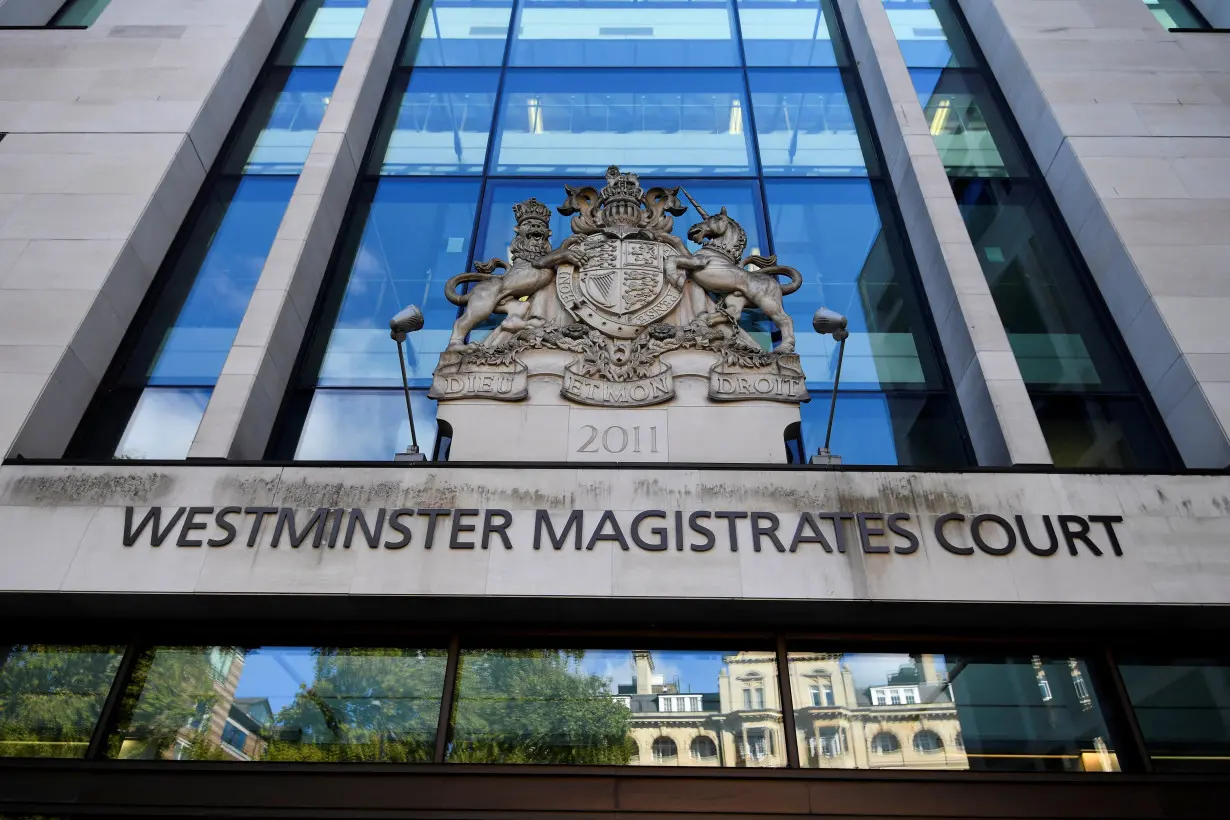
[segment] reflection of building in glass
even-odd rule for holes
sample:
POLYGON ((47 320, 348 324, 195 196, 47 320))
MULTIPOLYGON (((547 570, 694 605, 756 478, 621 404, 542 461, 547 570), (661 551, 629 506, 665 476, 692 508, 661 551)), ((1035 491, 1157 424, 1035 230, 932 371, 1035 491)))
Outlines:
POLYGON ((620 684, 613 699, 631 709, 630 738, 636 746, 630 763, 644 765, 772 767, 786 766, 775 654, 770 652, 741 652, 724 657, 716 691, 699 693, 681 692, 678 680, 666 681, 654 671, 654 659, 648 650, 634 650, 635 676, 633 684, 620 684))
POLYGON ((237 698, 235 694, 244 669, 246 654, 242 649, 210 646, 207 656, 210 680, 214 691, 214 698, 200 702, 198 713, 177 732, 174 744, 162 754, 163 758, 184 759, 214 759, 259 760, 268 744, 263 736, 274 719, 268 699, 255 697, 237 698))
POLYGON ((922 655, 918 664, 905 664, 882 684, 859 688, 841 653, 791 654, 790 679, 801 765, 814 768, 895 768, 960 770, 969 768, 957 713, 947 681, 938 670, 932 656, 922 655))

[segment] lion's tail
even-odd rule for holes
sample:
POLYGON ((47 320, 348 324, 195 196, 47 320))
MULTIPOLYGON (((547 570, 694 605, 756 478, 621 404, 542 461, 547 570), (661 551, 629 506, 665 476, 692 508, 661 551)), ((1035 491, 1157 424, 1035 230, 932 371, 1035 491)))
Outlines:
POLYGON ((445 287, 445 295, 449 302, 459 306, 464 306, 469 300, 470 293, 462 293, 457 290, 458 286, 466 283, 483 281, 493 278, 491 274, 473 273, 469 272, 456 275, 447 280, 445 287))
POLYGON ((458 286, 466 283, 487 281, 497 276, 491 272, 498 268, 506 268, 507 266, 499 260, 494 259, 487 263, 476 263, 475 267, 479 269, 479 272, 469 272, 456 275, 448 279, 445 285, 445 295, 449 302, 462 307, 467 304, 470 294, 459 292, 458 286))
POLYGON ((800 289, 803 283, 803 279, 801 274, 798 270, 788 266, 783 266, 776 265, 768 267, 762 268, 754 272, 771 276, 789 276, 790 282, 782 285, 781 291, 783 295, 788 295, 793 293, 800 289))

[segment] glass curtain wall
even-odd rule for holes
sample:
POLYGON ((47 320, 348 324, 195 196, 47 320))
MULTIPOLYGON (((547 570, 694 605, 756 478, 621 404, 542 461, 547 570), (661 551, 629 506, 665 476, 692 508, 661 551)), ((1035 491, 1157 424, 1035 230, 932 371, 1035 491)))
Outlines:
POLYGON ((87 27, 93 24, 110 2, 110 0, 68 0, 48 23, 49 27, 87 27))
MULTIPOLYGON (((423 308, 427 326, 406 340, 416 423, 424 451, 431 449, 434 409, 425 392, 458 310, 443 297, 445 280, 492 256, 507 258, 515 203, 533 196, 552 207, 564 201, 564 184, 598 184, 611 163, 640 174, 646 184, 683 185, 708 210, 723 206, 749 231, 748 254, 775 254, 804 273, 804 289, 785 301, 800 332, 798 347, 815 400, 803 408, 805 444, 813 452, 823 439, 837 350, 831 339, 810 332, 810 317, 821 304, 851 317, 832 446, 848 463, 959 466, 968 462, 963 437, 887 187, 865 122, 860 92, 830 0, 436 0, 424 4, 411 26, 334 267, 271 456, 282 458, 388 460, 410 442, 395 344, 389 339, 388 319, 410 302, 423 308)), ((745 328, 768 349, 776 330, 761 314, 747 313, 745 328)), ((571 234, 565 217, 553 216, 553 244, 571 234)), ((674 222, 680 238, 698 217, 689 213, 674 222)))
POLYGON ((302 0, 294 9, 272 57, 259 79, 212 173, 170 252, 158 281, 143 304, 69 450, 69 456, 136 459, 180 459, 186 457, 268 255, 366 7, 366 0, 302 0))
POLYGON ((1056 465, 1063 467, 1147 469, 1170 467, 1174 462, 1173 449, 1067 230, 987 68, 968 36, 952 0, 883 0, 965 222, 1056 465))
POLYGON ((697 636, 646 646, 625 636, 555 638, 552 642, 453 636, 408 637, 408 644, 354 645, 339 633, 329 644, 208 645, 12 645, 0 646, 0 756, 161 761, 195 760, 296 763, 462 763, 759 768, 1049 773, 1101 772, 1224 773, 1230 769, 1230 668, 1225 657, 1141 654, 1094 645, 1071 647, 985 642, 937 645, 921 638, 893 648, 855 647, 821 638, 788 642, 783 669, 771 637, 713 640, 697 636))
POLYGON ((1189 0, 1143 0, 1163 27, 1170 29, 1178 28, 1207 29, 1211 27, 1206 19, 1192 5, 1189 0))

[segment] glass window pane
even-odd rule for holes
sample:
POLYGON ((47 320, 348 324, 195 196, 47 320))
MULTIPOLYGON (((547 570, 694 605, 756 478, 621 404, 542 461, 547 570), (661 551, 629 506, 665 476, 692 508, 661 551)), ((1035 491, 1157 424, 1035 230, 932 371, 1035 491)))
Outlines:
POLYGON ((69 0, 51 24, 56 27, 88 26, 93 24, 111 0, 69 0))
POLYGON ((291 762, 421 762, 431 760, 444 680, 446 652, 432 649, 370 649, 291 647, 158 647, 139 658, 117 733, 110 740, 109 756, 125 759, 286 761, 291 762))
POLYGON ((830 32, 836 29, 830 0, 738 0, 739 17, 746 61, 748 66, 832 66, 849 64, 844 49, 830 32))
POLYGON ((609 165, 644 174, 704 175, 747 174, 753 172, 747 125, 747 105, 739 72, 713 70, 695 73, 683 71, 635 72, 577 70, 564 72, 508 71, 497 136, 496 172, 503 174, 602 174, 609 165))
POLYGON ((212 393, 212 389, 194 389, 150 387, 142 391, 114 454, 117 459, 157 459, 176 460, 186 458, 212 393))
POLYGON ((219 182, 195 223, 191 237, 179 257, 140 342, 124 373, 126 383, 162 385, 211 386, 219 375, 262 270, 294 188, 296 178, 253 178, 219 182))
POLYGON ((1126 390, 1129 386, 1117 357, 1081 283, 1071 258, 1056 232, 1054 216, 1031 185, 1014 181, 986 180, 953 180, 953 189, 1027 386, 1074 390, 1126 390))
POLYGON ((1056 466, 1102 469, 1170 469, 1173 463, 1141 401, 1134 397, 1111 397, 1036 393, 1032 396, 1034 408, 1056 466))
POLYGON ((386 150, 373 152, 373 172, 383 175, 444 174, 478 174, 482 172, 493 119, 499 75, 498 71, 463 69, 436 70, 417 69, 408 77, 399 80, 408 84, 402 92, 394 91, 395 109, 387 108, 385 116, 393 120, 384 127, 388 133, 386 150))
POLYGON ((970 67, 976 65, 972 52, 960 25, 956 19, 949 0, 882 0, 908 68, 921 68, 970 67))
POLYGON ((1161 25, 1167 28, 1190 28, 1203 29, 1208 28, 1208 24, 1193 10, 1186 0, 1144 0, 1161 25))
MULTIPOLYGON (((841 457, 844 465, 893 465, 922 468, 949 469, 967 466, 969 462, 953 403, 949 397, 937 395, 914 396, 897 394, 853 393, 840 390, 833 417, 830 452, 841 457)), ((801 406, 805 461, 824 444, 831 403, 831 391, 812 389, 812 402, 801 406)))
MULTIPOLYGON (((403 390, 337 390, 319 389, 314 393, 294 458, 298 460, 343 461, 391 461, 396 453, 405 451, 411 440, 403 390)), ((416 432, 421 452, 431 455, 436 436, 436 402, 428 398, 425 391, 415 390, 411 392, 416 432)))
POLYGON ((1081 659, 1023 655, 1014 657, 941 654, 859 654, 791 652, 789 663, 801 763, 807 768, 1073 772, 1118 771, 1119 766, 1086 663, 1081 659), (807 686, 818 681, 833 685, 836 706, 808 707, 807 686))
POLYGON ((462 649, 448 761, 466 763, 530 763, 671 766, 778 767, 786 764, 775 655, 771 650, 734 652, 638 650, 462 649))
POLYGON ((806 71, 749 71, 749 79, 763 174, 768 175, 865 176, 868 172, 863 139, 864 125, 852 110, 841 72, 835 69, 806 71))
POLYGON ((416 23, 416 28, 407 42, 402 59, 402 65, 430 66, 499 66, 503 61, 512 7, 512 0, 429 0, 416 23))
POLYGON ((271 77, 265 84, 252 111, 248 114, 242 131, 224 166, 224 174, 244 174, 293 175, 301 172, 317 133, 340 73, 337 68, 298 68, 286 73, 281 84, 271 77))
POLYGON ((1134 659, 1122 661, 1119 668, 1149 754, 1156 772, 1230 772, 1230 662, 1225 660, 1176 658, 1172 659, 1134 659))
POLYGON ((510 64, 522 66, 698 67, 739 65, 739 56, 729 0, 522 0, 511 48, 510 64))
POLYGON ((19 645, 3 647, 0 659, 0 757, 83 758, 121 661, 123 648, 118 646, 54 646, 19 645))
POLYGON ((365 13, 368 0, 309 0, 302 6, 294 23, 285 38, 285 43, 274 61, 277 66, 343 66, 365 13))
POLYGON ((416 304, 424 311, 425 328, 408 336, 405 346, 407 368, 414 386, 428 386, 439 355, 447 345, 458 308, 446 299, 443 287, 449 278, 465 270, 479 192, 479 182, 467 180, 381 179, 370 202, 355 210, 352 230, 359 233, 358 245, 340 258, 351 267, 319 372, 319 385, 402 386, 396 346, 389 336, 388 321, 407 305, 416 304))
MULTIPOLYGON (((823 305, 848 317, 850 334, 843 359, 841 386, 848 389, 877 389, 889 387, 942 387, 942 383, 919 306, 918 296, 901 256, 902 246, 894 231, 885 231, 873 183, 863 180, 784 181, 766 181, 769 216, 775 251, 782 263, 798 268, 803 274, 803 287, 785 302, 798 328, 809 328, 814 311, 823 305)), ((797 347, 812 390, 829 389, 835 376, 838 346, 831 336, 800 332, 797 347)))
POLYGON ((950 176, 983 177, 1025 176, 1030 172, 1020 155, 995 102, 991 97, 983 81, 975 75, 958 71, 915 69, 910 72, 938 151, 950 176))

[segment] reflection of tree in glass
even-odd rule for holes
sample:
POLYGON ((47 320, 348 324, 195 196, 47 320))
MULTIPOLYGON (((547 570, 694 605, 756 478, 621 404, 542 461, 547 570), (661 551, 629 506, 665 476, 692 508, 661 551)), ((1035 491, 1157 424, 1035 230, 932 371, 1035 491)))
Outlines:
POLYGON ((310 686, 304 684, 292 702, 278 712, 263 760, 311 762, 431 761, 433 754, 446 662, 444 651, 409 649, 348 649, 316 648, 315 674, 310 686))
POLYGON ((8 647, 0 659, 0 756, 76 758, 83 756, 121 659, 121 650, 117 647, 87 646, 62 647, 29 645, 8 647))
POLYGON ((221 757, 210 737, 214 707, 220 694, 215 684, 217 675, 210 663, 210 649, 218 657, 217 647, 178 647, 155 649, 142 654, 134 666, 133 678, 120 705, 120 726, 127 728, 111 737, 109 753, 113 757, 152 759, 169 757, 178 740, 184 748, 181 756, 193 759, 207 759, 221 757))
POLYGON ((627 764, 635 749, 629 735, 630 709, 613 701, 609 693, 610 679, 585 673, 576 666, 584 656, 584 650, 469 650, 462 653, 458 673, 458 696, 453 719, 453 736, 448 759, 457 762, 545 763, 562 764, 627 764))

